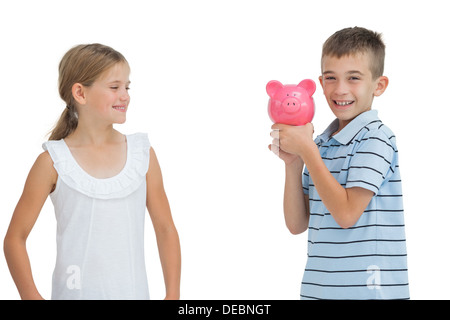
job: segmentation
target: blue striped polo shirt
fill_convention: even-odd
[[[398,160],[398,153],[394,133],[381,122],[376,110],[370,110],[359,115],[337,134],[332,136],[339,126],[337,119],[315,140],[322,158],[332,175],[344,188],[359,187],[371,190],[375,195],[355,225],[346,229],[340,228],[323,203],[306,168],[303,174],[303,192],[309,196],[310,214],[308,236],[308,257],[301,288],[301,299],[409,299],[409,291],[405,231],[401,181]]]

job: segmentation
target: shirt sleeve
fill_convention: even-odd
[[[375,195],[379,192],[380,187],[394,172],[397,154],[395,145],[383,131],[379,130],[366,134],[358,143],[354,150],[354,152],[349,164],[346,188],[361,187],[372,191]]]

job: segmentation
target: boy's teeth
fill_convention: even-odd
[[[340,106],[345,106],[351,104],[353,101],[342,102],[336,101],[336,104]]]

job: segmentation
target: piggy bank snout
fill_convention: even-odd
[[[301,103],[299,100],[293,97],[287,97],[289,98],[285,98],[282,102],[282,106],[285,111],[289,113],[293,113],[298,111],[300,109]]]

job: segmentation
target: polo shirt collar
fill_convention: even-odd
[[[331,136],[338,128],[339,124],[339,120],[335,119],[327,128],[322,134],[318,136],[322,143],[327,141],[331,138],[333,138],[341,144],[346,145],[352,141],[355,136],[359,133],[359,131],[371,122],[379,120],[377,110],[370,110],[360,114],[342,129],[337,135]]]

